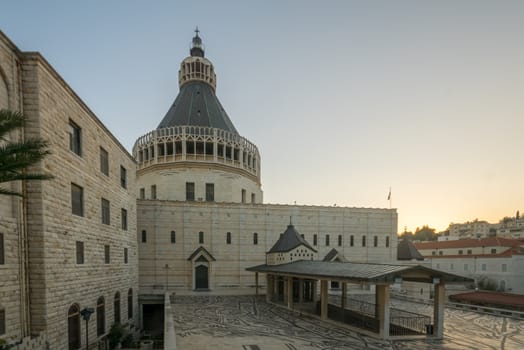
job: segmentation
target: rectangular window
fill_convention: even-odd
[[[362,247],[365,247],[366,245],[366,236],[362,236]]]
[[[171,240],[171,243],[176,243],[176,233],[175,231],[171,231],[171,238],[170,236]]]
[[[194,201],[195,199],[195,184],[192,182],[186,182],[186,201]]]
[[[206,183],[206,201],[211,202],[215,201],[214,200],[214,184],[212,183]]]
[[[386,247],[389,247],[390,239],[389,235],[387,238],[386,236]]]
[[[353,247],[354,245],[354,235],[351,235],[350,238],[350,246]]]
[[[338,235],[338,245],[339,247],[342,246],[342,235]]]
[[[69,146],[71,151],[80,156],[82,156],[82,152],[81,145],[82,145],[81,140],[82,135],[81,134],[81,128],[72,121],[70,119],[69,124]]]
[[[145,199],[145,188],[140,188],[140,199]]]
[[[231,244],[231,232],[227,232],[226,235],[226,244]]]
[[[156,200],[157,198],[157,196],[156,185],[151,185],[151,199]]]
[[[0,335],[6,334],[6,316],[5,309],[0,309]]]
[[[4,243],[4,237],[3,233],[0,233],[0,265],[4,265],[5,263]]]
[[[108,175],[109,175],[109,158],[108,153],[104,148],[100,147],[100,170],[103,174]]]
[[[439,255],[443,255],[443,251],[439,251]]]
[[[484,271],[486,271],[486,264],[482,264],[481,266],[481,270]]]
[[[464,271],[468,271],[469,266],[467,265],[469,264],[464,264]]]
[[[143,243],[147,242],[147,234],[146,230],[142,230],[141,235],[141,240]]]
[[[253,233],[253,244],[256,245],[258,244],[258,233]]]
[[[76,241],[76,263],[79,264],[84,264],[84,243],[80,241]]]
[[[326,234],[325,239],[325,245],[328,246],[330,245],[330,238],[329,234]]]
[[[502,264],[501,267],[502,272],[507,272],[507,264]]]
[[[247,190],[243,189],[241,191],[241,203],[244,203],[242,204],[246,203],[246,191]]]
[[[436,255],[436,251],[432,251],[432,255]]]
[[[454,265],[452,262],[450,265],[450,270],[453,271],[454,269]]]
[[[121,226],[122,230],[126,230],[128,229],[127,218],[127,210],[122,208],[121,211]]]
[[[72,214],[80,216],[84,216],[83,195],[83,188],[73,183],[71,183],[71,196]]]
[[[122,166],[120,166],[120,183],[122,188],[127,188],[127,169]]]
[[[204,244],[204,232],[200,231],[199,234],[199,244]]]
[[[256,201],[256,195],[255,193],[251,193],[251,202],[253,205]]]
[[[314,234],[313,237],[313,245],[316,246],[317,244],[317,234]]]
[[[102,223],[108,225],[110,224],[110,202],[107,200],[103,198],[101,200],[101,207],[102,219]]]
[[[373,241],[374,247],[376,247],[378,246],[378,237],[376,236],[374,236],[374,243]]]
[[[458,250],[458,254],[461,255],[463,254],[463,250]]]
[[[491,249],[491,254],[496,254],[496,249]]]
[[[108,245],[104,245],[104,252],[105,260],[105,264],[109,264],[110,262],[110,246]]]
[[[124,248],[124,263],[127,264],[128,262],[128,248]]]
[[[471,255],[472,254],[472,250],[470,249],[468,249],[467,252],[468,255]]]

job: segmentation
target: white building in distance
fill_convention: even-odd
[[[431,267],[437,269],[475,279],[478,288],[505,291],[524,295],[524,280],[521,275],[524,270],[524,242],[519,240],[496,237],[490,237],[481,239],[466,239],[447,241],[415,242],[414,245],[423,257],[431,262]]]

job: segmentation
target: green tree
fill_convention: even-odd
[[[438,236],[435,229],[431,228],[427,225],[425,225],[421,227],[423,228],[417,228],[414,233],[413,238],[414,240],[425,241],[430,241],[437,240]]]
[[[15,130],[23,127],[26,123],[26,118],[20,113],[7,110],[0,110],[0,184],[7,183],[19,180],[45,180],[53,178],[50,174],[46,174],[27,171],[27,168],[37,164],[41,160],[51,152],[47,149],[48,145],[46,141],[34,138],[21,141],[10,141],[7,136]],[[22,196],[22,193],[17,192],[4,187],[0,186],[0,195],[9,195]]]

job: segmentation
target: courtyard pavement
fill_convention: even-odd
[[[461,310],[445,309],[445,335],[442,341],[415,340],[405,341],[384,341],[359,334],[344,327],[321,322],[317,318],[296,315],[280,307],[265,303],[264,299],[251,296],[176,296],[173,304],[177,337],[177,349],[184,350],[307,350],[313,349],[332,350],[357,349],[426,350],[457,350],[461,349],[490,350],[524,350],[524,321],[475,313]],[[432,314],[432,306],[392,300],[394,307],[423,314]]]

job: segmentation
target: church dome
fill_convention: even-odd
[[[210,201],[238,203],[262,203],[260,167],[260,155],[257,147],[247,139],[240,136],[216,95],[216,77],[213,65],[204,55],[204,48],[197,28],[189,56],[182,61],[178,75],[180,91],[166,114],[156,129],[140,137],[133,146],[133,154],[137,162],[137,183],[140,189],[140,197],[146,199],[145,190],[151,188],[150,199],[184,200],[189,201]]]

